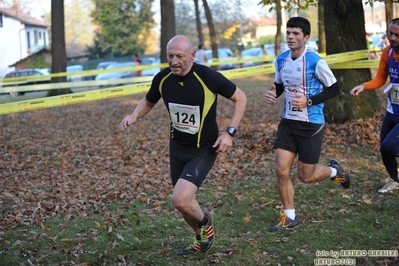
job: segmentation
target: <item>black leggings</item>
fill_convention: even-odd
[[[380,149],[384,165],[390,176],[394,181],[398,182],[398,166],[396,158],[399,154],[399,115],[395,115],[389,112],[386,112],[382,125],[380,135]]]

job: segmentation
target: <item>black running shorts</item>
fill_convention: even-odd
[[[169,154],[170,166],[170,170],[172,182],[173,186],[175,186],[179,178],[182,178],[194,184],[199,188],[203,182],[206,176],[215,163],[217,156],[216,149],[211,146],[198,148],[186,147],[178,143],[172,139],[170,139]]]
[[[321,152],[322,143],[324,134],[324,124],[317,124],[306,122],[292,120],[286,119],[282,119],[279,124],[277,133],[274,145],[274,148],[279,148],[290,151],[298,155],[298,159],[302,162],[308,164],[316,164],[318,163]]]

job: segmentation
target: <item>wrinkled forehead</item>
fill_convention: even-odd
[[[170,54],[176,54],[174,55],[183,54],[190,54],[193,50],[189,47],[185,45],[177,44],[172,44],[167,46],[167,53]]]

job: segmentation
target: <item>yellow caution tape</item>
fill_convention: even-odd
[[[67,88],[75,88],[112,85],[138,82],[142,83],[89,91],[64,95],[10,103],[0,105],[0,115],[54,107],[112,98],[119,97],[147,92],[151,84],[152,77],[136,77],[114,80],[89,81],[56,83],[38,85],[6,87],[1,89],[4,92],[13,92],[56,89]],[[378,60],[359,60],[367,58],[367,50],[344,53],[324,56],[331,68],[337,69],[354,68],[369,68],[378,66]],[[236,79],[260,75],[271,74],[275,72],[275,67],[274,63],[269,63],[251,67],[220,71],[227,79]],[[82,71],[91,75],[100,72],[96,71]],[[221,62],[216,62],[216,64],[227,64],[228,60]],[[265,58],[260,58],[255,60],[259,62],[265,61]],[[162,64],[158,66],[163,67],[168,64]],[[238,60],[235,63],[243,62],[244,61]],[[249,61],[255,61],[253,58]],[[56,73],[59,74],[66,74],[64,73]],[[154,67],[154,65],[148,67]]]
[[[165,68],[169,65],[166,63],[162,63],[155,65],[141,65],[129,67],[122,68],[108,69],[103,69],[87,70],[76,72],[70,72],[52,73],[48,75],[32,76],[17,77],[13,77],[2,79],[0,79],[0,86],[3,85],[14,85],[26,83],[31,82],[48,81],[52,78],[61,77],[68,76],[66,77],[81,76],[79,77],[94,76],[104,73],[121,72],[127,71],[140,70],[156,68]]]
[[[42,98],[37,99],[4,104],[0,105],[0,115],[35,110],[54,107],[74,104],[107,99],[129,95],[143,93],[147,92],[150,86],[150,83],[140,83],[142,84],[128,85],[124,86],[85,92],[69,94],[65,95],[50,97]]]
[[[379,60],[369,60],[365,59],[367,60],[360,60],[348,62],[344,62],[340,63],[332,64],[330,66],[331,69],[351,69],[370,68],[375,68],[379,66]]]
[[[226,78],[231,79],[236,79],[259,75],[271,74],[275,72],[275,68],[274,64],[263,64],[265,65],[252,66],[254,67],[241,68],[230,70],[220,71]]]
[[[52,83],[33,85],[29,85],[4,87],[0,89],[2,93],[19,92],[35,91],[39,91],[57,89],[62,89],[71,88],[69,89],[78,88],[82,88],[95,87],[120,85],[130,83],[137,83],[150,82],[153,77],[149,76],[141,76],[143,77],[124,78],[108,80],[96,80],[73,82]]]
[[[14,85],[32,82],[47,81],[53,78],[66,76],[70,77],[81,76],[79,77],[93,76],[104,73],[120,72],[137,70],[141,70],[155,68],[160,68],[160,69],[168,67],[168,63],[161,63],[163,64],[151,65],[141,65],[123,68],[113,69],[87,70],[76,72],[71,72],[53,73],[48,75],[42,76],[36,76],[14,77],[9,78],[5,79],[0,79],[0,85]],[[328,64],[330,64],[355,60],[367,58],[368,50],[363,50],[359,51],[356,51],[338,54],[324,56]],[[217,60],[215,57],[214,62],[206,64],[209,66],[216,66],[226,64],[237,64],[237,65],[248,62],[271,62],[276,58],[271,56],[266,56],[264,57],[256,57],[244,59],[245,58],[233,58],[225,60]]]
[[[324,59],[326,60],[327,64],[331,64],[345,62],[362,59],[367,58],[367,50],[362,50],[358,51],[354,51],[343,53],[336,54],[330,55],[325,56]]]
[[[10,103],[0,105],[0,115],[15,113],[48,108],[67,105],[112,98],[119,97],[147,92],[151,85],[150,81],[145,83],[142,83],[110,88],[83,92],[51,97],[40,98],[36,99]],[[259,75],[274,73],[274,64],[269,64],[263,65],[245,68],[222,71],[220,72],[229,79],[235,79]],[[60,83],[60,85],[71,85],[71,83]],[[58,85],[56,84],[44,84],[39,86],[50,85]],[[127,80],[129,79],[121,79],[121,81]],[[148,79],[153,77],[144,77]]]

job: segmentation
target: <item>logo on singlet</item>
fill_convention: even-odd
[[[182,86],[184,86],[184,82],[180,82],[178,83]]]

